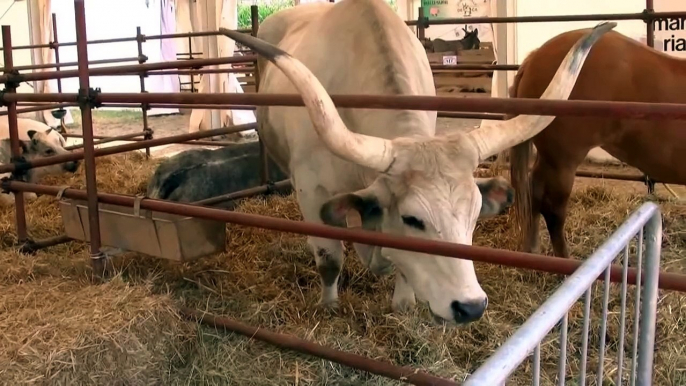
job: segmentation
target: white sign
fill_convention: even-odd
[[[453,55],[451,56],[444,56],[442,57],[442,61],[443,65],[456,65],[457,63],[457,56]]]
[[[655,49],[677,57],[686,57],[686,19],[682,18],[666,18],[653,21],[655,42],[654,47]],[[657,0],[654,5],[655,12],[683,12],[685,8],[683,2],[678,0]]]

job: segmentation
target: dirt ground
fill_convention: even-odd
[[[227,224],[226,252],[183,264],[128,252],[111,259],[116,275],[104,284],[95,285],[87,279],[90,268],[88,245],[77,241],[24,256],[11,247],[15,231],[13,208],[0,209],[0,230],[3,246],[0,255],[0,384],[80,385],[85,384],[140,385],[398,385],[405,384],[348,368],[182,320],[176,311],[180,304],[402,366],[412,366],[459,383],[497,349],[564,280],[555,275],[475,262],[479,282],[489,296],[489,307],[483,319],[471,325],[449,330],[432,322],[426,306],[420,305],[407,315],[390,312],[393,277],[376,277],[364,269],[354,255],[348,254],[339,285],[341,308],[333,314],[314,307],[321,291],[315,264],[302,236]],[[658,184],[655,197],[647,196],[643,183],[578,178],[570,204],[567,234],[571,253],[583,259],[595,250],[643,201],[657,201],[664,216],[661,271],[686,273],[686,204],[671,199],[664,186]],[[686,386],[686,293],[659,291],[654,377],[654,385]],[[97,159],[99,191],[134,195],[144,193],[147,180],[160,161],[132,153]],[[43,196],[26,208],[30,235],[41,238],[64,232],[59,207],[54,198]],[[474,245],[510,250],[516,249],[511,216],[505,215],[479,222],[474,232]],[[236,211],[296,220],[302,220],[293,196],[245,199]],[[95,111],[95,135],[117,135],[142,130],[139,112]],[[582,302],[577,302],[569,314],[567,384],[575,384],[580,364]],[[609,304],[605,374],[617,374],[619,288],[613,284]],[[588,385],[595,385],[601,312],[602,282],[592,291],[593,317],[589,344]],[[555,327],[541,348],[542,385],[555,385],[559,354]],[[185,132],[188,116],[150,117],[150,125],[159,137]],[[528,358],[516,371],[507,385],[531,385],[532,364]],[[44,183],[84,188],[83,167],[75,177],[49,178]],[[583,170],[636,174],[630,167],[584,165]],[[439,121],[439,131],[463,130],[479,122]],[[548,235],[542,226],[541,253],[551,255]],[[686,197],[685,187],[673,187],[681,197]],[[624,383],[627,379],[629,359],[625,358]],[[634,325],[630,317],[625,328],[630,332]],[[633,285],[626,304],[633,304]],[[631,348],[629,336],[624,347]]]

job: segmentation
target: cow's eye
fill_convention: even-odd
[[[405,215],[403,215],[402,218],[403,223],[406,225],[422,231],[426,229],[423,221],[413,216]]]

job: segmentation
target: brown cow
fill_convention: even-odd
[[[556,118],[549,126],[531,139],[511,149],[510,155],[512,183],[515,189],[515,212],[521,226],[523,251],[534,252],[538,250],[538,215],[543,214],[549,233],[555,256],[569,257],[564,231],[567,204],[573,187],[576,170],[591,149],[599,146],[618,159],[637,168],[650,177],[665,183],[686,184],[686,128],[681,120],[647,120],[565,116]],[[667,103],[686,103],[686,61],[658,51],[614,31],[610,31],[601,37],[589,55],[568,100],[598,100]],[[525,98],[540,98],[567,52],[590,29],[580,29],[563,33],[551,39],[529,55],[522,63],[510,91],[510,97]],[[537,155],[531,175],[527,171],[533,143],[536,147]]]

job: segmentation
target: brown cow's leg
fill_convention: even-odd
[[[524,252],[533,253],[539,253],[540,245],[540,236],[539,232],[540,224],[541,204],[544,196],[545,188],[545,175],[542,168],[539,165],[539,160],[538,156],[531,172],[530,184],[531,198],[531,223],[524,236]]]
[[[542,197],[540,201],[540,210],[545,220],[550,237],[555,257],[570,257],[564,233],[564,227],[567,214],[567,207],[573,186],[575,177],[575,172],[578,166],[583,160],[584,156],[582,155],[579,162],[571,161],[567,158],[568,163],[563,165],[555,165],[555,161],[547,157],[541,157],[540,161],[537,166],[540,180],[544,181],[544,189]]]

